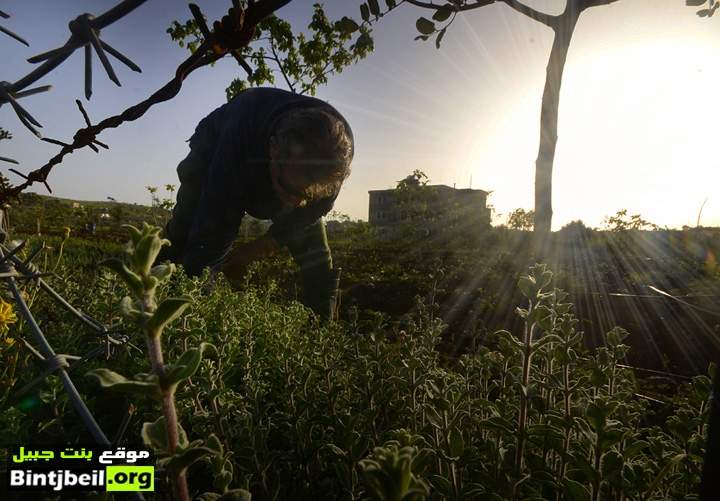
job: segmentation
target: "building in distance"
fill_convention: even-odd
[[[371,226],[388,229],[410,223],[417,229],[429,230],[429,234],[446,230],[468,228],[484,229],[490,226],[491,211],[487,204],[487,198],[490,192],[477,189],[459,189],[444,185],[410,184],[406,184],[395,189],[369,190],[369,214],[368,221]]]

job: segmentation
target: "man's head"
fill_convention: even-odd
[[[338,192],[342,183],[350,173],[350,164],[353,154],[353,143],[349,132],[341,119],[323,110],[316,108],[300,108],[286,113],[280,118],[270,139],[270,168],[273,187],[279,198],[289,205],[296,207],[303,206],[309,201],[333,195]]]

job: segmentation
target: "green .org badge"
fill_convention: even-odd
[[[154,466],[106,466],[106,491],[154,491]]]

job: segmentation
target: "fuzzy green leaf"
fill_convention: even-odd
[[[619,327],[615,327],[606,334],[606,341],[609,346],[614,348],[618,346],[629,336],[629,332],[624,329]]]
[[[187,469],[191,465],[206,456],[213,455],[215,451],[206,447],[201,446],[197,447],[190,447],[182,449],[174,455],[163,459],[159,462],[159,466],[162,466],[173,472],[181,472]]]
[[[449,451],[451,456],[459,458],[464,453],[465,444],[462,433],[460,431],[457,427],[453,427],[450,431],[449,438]]]
[[[143,293],[144,288],[142,278],[137,274],[130,270],[125,263],[116,258],[111,258],[100,262],[99,265],[109,268],[115,272],[126,284],[132,293],[140,297]]]
[[[559,344],[563,342],[563,340],[560,336],[553,334],[546,334],[534,343],[534,349],[538,349],[550,343],[557,343]]]
[[[519,278],[518,285],[522,293],[526,298],[531,299],[535,299],[537,295],[537,284],[534,278],[530,276],[524,275]]]
[[[601,434],[601,437],[599,443],[601,451],[606,451],[619,442],[623,439],[624,433],[621,429],[613,429],[611,430],[607,430]]]
[[[662,480],[673,467],[688,456],[684,453],[680,453],[671,458],[662,468],[645,493],[645,499],[650,499],[651,495],[660,484]]]
[[[223,470],[215,474],[213,481],[213,487],[221,492],[225,492],[228,487],[232,481],[233,477],[232,472],[227,470]]]
[[[171,263],[165,263],[167,264],[162,264],[152,267],[150,271],[150,275],[158,280],[162,283],[166,281],[176,270],[175,264]]]
[[[130,296],[125,296],[120,303],[120,310],[123,316],[130,319],[135,322],[141,322],[151,317],[153,315],[147,312],[143,312],[136,308],[136,304]]]
[[[452,485],[449,480],[445,477],[440,475],[430,475],[429,479],[435,489],[442,495],[448,497],[453,497],[453,489]]]
[[[562,487],[565,498],[569,501],[586,501],[590,500],[590,493],[587,487],[580,483],[576,481],[566,478],[562,479]]]
[[[167,433],[166,429],[165,418],[162,416],[153,422],[145,422],[142,427],[141,434],[144,444],[152,448],[157,451],[168,451]],[[178,447],[183,448],[188,445],[187,435],[181,425],[178,422]]]
[[[216,451],[216,455],[220,456],[224,456],[224,447],[222,443],[218,437],[213,433],[208,436],[206,440],[206,446]]]
[[[153,374],[137,374],[135,379],[129,379],[115,372],[105,368],[98,368],[87,373],[86,376],[95,380],[102,388],[120,392],[141,395],[149,395],[157,398],[161,397],[157,376]]]
[[[515,432],[515,427],[513,423],[504,418],[500,416],[493,416],[479,423],[480,428],[490,429],[493,430],[506,432],[512,434]]]
[[[148,330],[159,335],[160,332],[171,322],[178,318],[190,304],[192,300],[190,297],[185,296],[181,297],[166,298],[158,307],[151,319],[149,319],[147,326]]]
[[[135,246],[132,259],[136,271],[143,275],[148,275],[159,253],[164,245],[169,245],[170,241],[166,239],[162,239],[157,235],[155,231],[147,231]]]
[[[199,367],[204,353],[207,350],[217,351],[215,346],[209,343],[201,343],[199,348],[190,349],[184,353],[175,363],[167,365],[165,375],[162,382],[165,387],[174,387],[180,382],[185,380],[193,376]]]
[[[139,229],[132,225],[127,224],[123,224],[121,227],[127,230],[130,234],[131,238],[131,242],[135,245],[139,242],[142,235],[141,231]]]

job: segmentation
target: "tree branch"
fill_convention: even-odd
[[[495,0],[477,0],[476,3],[463,5],[456,8],[457,11],[465,11],[470,10],[495,3]],[[420,7],[429,9],[440,10],[441,8],[445,8],[446,4],[440,5],[417,0],[404,0],[408,3]]]
[[[619,0],[581,0],[580,5],[581,3],[581,9],[583,10],[587,8],[600,6],[607,5],[617,2]]]
[[[278,67],[284,78],[291,92],[295,93],[296,91],[293,85],[290,81],[286,72],[282,65],[275,48],[273,41],[271,36],[269,44],[273,55]]]
[[[517,0],[499,0],[515,10],[534,20],[542,23],[551,28],[555,28],[557,24],[557,20],[558,16],[551,15],[538,11],[533,8],[522,3]],[[603,1],[617,1],[615,0],[600,0]]]

